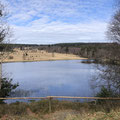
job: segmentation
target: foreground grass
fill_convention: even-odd
[[[38,102],[33,101],[30,103],[22,103],[18,102],[10,104],[0,104],[0,119],[3,120],[120,120],[120,103],[118,102],[111,102],[113,103],[107,101],[106,103],[94,105],[94,103],[84,103],[67,101],[63,101],[53,100],[52,103],[52,113],[49,113],[49,104],[48,100],[42,100],[40,101],[36,101]]]
[[[68,111],[64,110],[62,111],[58,111],[50,114],[46,114],[42,116],[38,115],[32,115],[30,114],[29,116],[27,115],[18,116],[6,115],[1,118],[1,120],[120,120],[120,110],[116,111],[112,111],[109,113],[100,112],[88,113],[82,114],[76,111],[66,110]]]
[[[80,115],[82,114],[73,115],[69,114],[66,118],[65,120],[120,120],[120,110],[116,111],[112,110],[110,113],[100,112],[95,112],[91,114],[92,113],[87,113]]]

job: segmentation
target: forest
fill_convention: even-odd
[[[61,43],[59,44],[42,45],[32,44],[9,44],[7,48],[9,50],[13,50],[15,48],[19,48],[23,51],[26,46],[28,49],[33,49],[44,50],[51,53],[57,53],[72,54],[77,55],[81,57],[84,57],[89,59],[87,62],[90,62],[89,60],[92,60],[90,59],[94,60],[94,62],[100,63],[104,63],[119,64],[119,60],[120,56],[119,54],[120,48],[119,44],[115,43]]]

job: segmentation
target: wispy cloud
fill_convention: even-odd
[[[103,42],[105,41],[105,37],[104,34],[107,24],[103,22],[94,22],[86,24],[75,24],[77,25],[69,24],[64,24],[60,22],[52,22],[54,23],[44,24],[34,24],[30,26],[22,27],[24,26],[19,27],[17,26],[13,26],[14,30],[15,30],[14,32],[16,36],[17,40],[13,42],[17,42],[17,43],[21,42],[21,38],[23,43],[33,43],[41,44],[39,43],[45,44],[54,43],[71,42]]]
[[[86,1],[80,0],[26,0],[3,0],[3,2],[7,5],[10,10],[10,16],[8,20],[13,29],[16,40],[13,42],[22,43],[39,43],[37,44],[44,43],[50,43],[71,42],[96,42],[94,41],[98,42],[105,41],[105,37],[104,33],[106,30],[107,23],[111,15],[112,11],[112,6],[113,0],[84,0]]]

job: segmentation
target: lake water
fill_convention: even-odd
[[[3,66],[3,73],[6,74],[7,72],[7,76],[12,78],[13,79],[13,83],[19,83],[19,88],[18,86],[17,90],[25,91],[29,91],[29,93],[27,96],[35,97],[50,96],[84,96],[82,97],[90,96],[94,96],[93,90],[92,90],[90,86],[90,82],[94,73],[95,73],[96,69],[94,68],[94,64],[87,64],[81,63],[81,60],[66,60],[62,61],[51,61],[31,62],[24,62],[8,63],[4,63]],[[25,96],[25,94],[22,95]]]

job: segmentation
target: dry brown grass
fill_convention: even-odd
[[[49,114],[41,115],[33,115],[33,113],[20,116],[15,116],[7,115],[3,116],[0,120],[120,120],[120,110],[116,111],[111,111],[110,113],[100,112],[88,113],[90,112],[86,113],[82,113],[82,115],[80,112],[72,110],[63,110],[61,111],[57,111],[53,113]]]
[[[14,49],[13,51],[15,52],[10,53],[7,57],[3,62],[25,62],[29,61],[27,62],[36,61],[42,61],[57,60],[68,60],[81,59],[85,59],[87,58],[83,58],[76,55],[70,54],[54,53],[49,53],[43,50],[36,50],[38,49],[32,50],[26,50]]]
[[[63,101],[53,100],[52,103],[52,113],[49,114],[48,100],[41,100],[41,101],[34,102],[36,101],[31,101],[31,103],[18,103],[20,102],[9,104],[0,104],[0,120],[120,120],[120,105],[118,102],[117,106],[111,105],[109,103],[110,110],[109,112],[105,110],[108,108],[108,105],[104,104],[101,105],[101,104],[94,105],[93,103],[84,103],[68,101]]]

